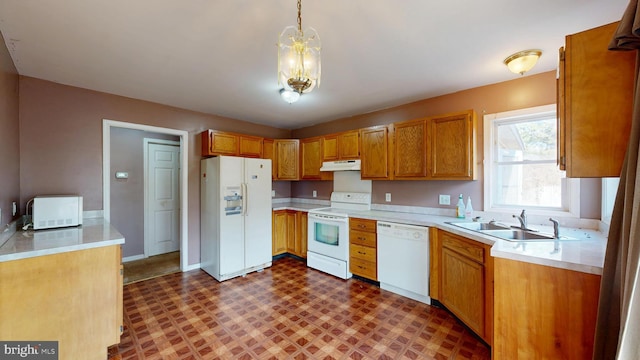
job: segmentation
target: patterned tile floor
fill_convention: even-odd
[[[201,270],[172,274],[124,286],[124,333],[118,347],[109,348],[109,359],[398,359],[490,359],[489,349],[472,335],[444,310],[426,305],[383,290],[373,285],[354,279],[345,281],[306,267],[303,262],[288,257],[274,261],[272,268],[220,283]]]

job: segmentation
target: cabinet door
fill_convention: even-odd
[[[263,153],[263,138],[259,137],[249,136],[245,135],[241,135],[239,138],[239,155],[243,157],[261,158]]]
[[[399,180],[404,179],[425,179],[427,175],[427,150],[426,119],[417,119],[393,124],[394,138],[394,147],[393,151],[394,155],[394,178]]]
[[[296,212],[292,210],[286,210],[286,244],[287,242],[286,249],[288,253],[296,254]]]
[[[286,210],[278,210],[273,212],[273,235],[272,233],[273,242],[272,255],[276,255],[284,253],[287,251],[287,214]]]
[[[207,130],[202,133],[202,156],[221,155],[237,156],[239,152],[239,140],[238,135],[231,133],[224,132],[213,130]]]
[[[557,164],[560,170],[566,170],[566,150],[565,145],[566,137],[565,104],[566,106],[565,93],[565,63],[564,59],[565,55],[564,47],[559,48],[559,56],[558,77],[556,81],[556,86],[557,106],[556,110],[557,114]]]
[[[323,161],[333,161],[338,160],[338,134],[330,134],[332,135],[327,135],[323,137]]]
[[[359,146],[359,130],[354,130],[341,133],[338,136],[338,146],[339,158],[340,160],[355,159],[359,159],[360,155]]]
[[[476,120],[474,111],[470,110],[464,112],[448,114],[442,116],[432,117],[427,120],[428,129],[429,159],[429,177],[438,180],[475,180],[475,134]]]
[[[480,335],[484,335],[484,287],[483,266],[456,252],[444,247],[442,251],[442,283],[441,302],[474,331]]]
[[[277,165],[277,157],[275,157],[274,146],[274,140],[272,139],[264,139],[263,142],[263,153],[262,158],[267,159],[271,159],[272,161],[272,179],[274,179],[274,181],[276,177]]]
[[[564,64],[565,103],[564,107],[566,166],[567,177],[619,177],[629,137],[634,87],[635,52],[615,51],[608,51],[607,48],[618,23],[613,23],[566,37]]]
[[[299,180],[299,140],[295,139],[274,139],[275,155],[277,157],[276,170],[276,180]]]
[[[307,254],[308,220],[308,212],[298,211],[296,213],[296,242],[295,246],[296,254],[297,255],[303,258],[307,258]]]
[[[318,137],[301,140],[300,144],[301,152],[301,178],[305,180],[318,180],[322,178],[322,173],[319,168],[322,166],[322,138]]]
[[[389,179],[388,164],[388,128],[385,126],[374,126],[376,127],[365,128],[360,130],[361,148],[361,178],[374,180]]]
[[[479,336],[491,346],[493,338],[493,258],[489,256],[490,246],[478,243],[473,240],[452,234],[439,229],[432,240],[436,245],[436,257],[435,264],[439,267],[434,272],[439,277],[435,280],[438,290],[432,293],[432,298],[437,299]]]

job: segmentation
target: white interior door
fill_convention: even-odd
[[[148,223],[145,232],[145,249],[146,257],[180,250],[179,231],[179,215],[180,211],[179,184],[179,160],[180,146],[149,142],[148,146],[147,165],[148,183],[146,187],[147,191],[148,206],[146,219]]]

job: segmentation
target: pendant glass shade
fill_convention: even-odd
[[[321,67],[320,54],[321,46],[321,42],[316,30],[310,27],[301,32],[296,26],[288,26],[282,32],[279,37],[278,46],[278,83],[286,90],[294,91],[300,94],[311,92],[315,87],[320,85]]]

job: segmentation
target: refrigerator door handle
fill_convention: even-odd
[[[242,200],[243,216],[247,216],[247,200],[248,196],[247,191],[247,185],[246,183],[242,183],[241,186],[243,197],[242,195]]]

